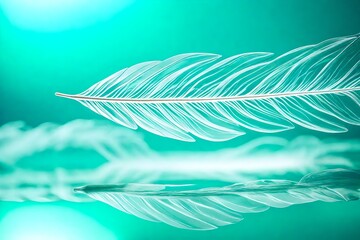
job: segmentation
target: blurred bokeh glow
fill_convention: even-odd
[[[0,239],[13,240],[74,240],[79,239],[96,240],[100,239],[115,240],[115,236],[108,230],[94,220],[72,209],[58,206],[30,206],[26,207],[18,208],[4,216],[0,222]]]
[[[0,0],[1,6],[10,21],[15,25],[21,28],[39,31],[54,32],[84,27],[110,18],[120,11],[122,9],[129,4],[130,0],[122,0],[120,1],[114,0],[35,0]]]

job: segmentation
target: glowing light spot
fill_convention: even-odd
[[[29,29],[39,31],[60,31],[84,27],[110,18],[117,13],[131,2],[131,0],[67,0],[0,0],[0,5],[9,20],[15,25],[21,28]]]
[[[55,206],[33,206],[29,207],[24,207],[16,209],[8,213],[0,222],[0,239],[13,240],[68,240],[79,239],[96,240],[100,239],[115,240],[116,238],[110,231],[92,219],[80,213],[68,208]]]

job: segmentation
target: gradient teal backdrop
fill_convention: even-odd
[[[271,0],[210,0],[148,1],[142,0],[110,1],[96,1],[74,7],[69,0],[53,0],[57,5],[48,4],[43,8],[25,0],[0,0],[0,125],[13,121],[21,120],[32,126],[47,122],[65,123],[74,119],[100,119],[102,118],[74,101],[54,97],[54,92],[77,93],[83,91],[96,82],[125,67],[144,61],[164,59],[180,53],[193,52],[210,52],[229,56],[245,52],[262,51],[280,54],[297,47],[316,43],[334,37],[358,33],[360,29],[360,2],[353,0],[303,0],[299,1]],[[215,231],[197,232],[176,229],[162,224],[149,222],[127,215],[101,203],[40,203],[26,202],[22,203],[0,202],[0,239],[8,240],[1,226],[12,211],[17,209],[68,208],[94,221],[119,239],[295,239],[360,239],[360,202],[340,203],[317,203],[291,207],[284,209],[272,209],[264,213],[247,215],[244,221]],[[259,135],[254,133],[223,143],[212,143],[200,140],[194,143],[186,143],[160,137],[139,129],[150,146],[160,151],[177,150],[203,151],[237,146]],[[349,127],[349,132],[336,135],[312,132],[299,127],[293,131],[277,135],[291,139],[302,134],[315,134],[320,138],[359,138],[359,127]],[[81,233],[89,232],[85,223],[67,221],[65,215],[63,221],[54,221],[60,229],[69,229],[75,226]],[[19,221],[18,230],[25,229],[20,223],[32,225],[32,219],[40,219],[35,210],[23,221]],[[9,240],[21,240],[26,238],[15,238]],[[67,239],[78,239],[69,235]],[[31,7],[24,7],[25,2]]]

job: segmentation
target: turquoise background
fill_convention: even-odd
[[[360,2],[348,0],[328,1],[323,0],[283,1],[206,0],[156,1],[133,0],[128,2],[116,11],[108,11],[113,7],[110,3],[99,8],[106,16],[96,17],[99,11],[89,10],[87,5],[59,18],[54,15],[51,21],[44,21],[38,13],[31,10],[22,10],[16,13],[16,3],[10,12],[5,0],[0,1],[0,124],[21,120],[34,127],[45,122],[65,123],[74,119],[98,119],[102,118],[74,101],[54,97],[56,91],[67,93],[79,93],[100,80],[121,69],[143,61],[164,59],[177,54],[189,52],[209,52],[230,56],[244,52],[263,51],[281,54],[297,47],[316,43],[330,38],[358,33],[360,21]],[[245,220],[237,224],[206,232],[197,232],[178,229],[159,223],[151,223],[120,212],[102,203],[69,203],[65,202],[47,203],[26,202],[22,203],[0,202],[0,221],[15,209],[37,206],[45,208],[49,206],[71,208],[95,220],[120,239],[319,239],[360,239],[360,202],[340,203],[317,203],[291,207],[284,209],[272,209],[263,213],[246,215]],[[203,151],[238,146],[260,135],[254,133],[223,143],[215,143],[198,140],[194,143],[186,143],[160,137],[138,129],[150,146],[158,151],[181,150]],[[279,136],[291,139],[299,135],[312,134],[320,138],[359,138],[359,128],[349,126],[349,132],[335,135],[314,132],[299,127],[292,131],[276,134]],[[25,13],[31,19],[38,15],[40,20],[29,23],[22,19]],[[78,224],[84,232],[88,231],[85,226]],[[49,17],[57,12],[49,12]],[[0,231],[0,239],[5,239]],[[66,220],[61,227],[66,227]],[[37,218],[35,211],[33,217]]]

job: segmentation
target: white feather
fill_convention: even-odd
[[[265,211],[271,207],[282,208],[295,204],[300,204],[317,201],[333,202],[338,201],[358,200],[360,196],[360,173],[356,171],[340,169],[334,169],[306,175],[298,182],[286,180],[262,180],[241,184],[235,184],[223,187],[202,188],[195,185],[171,185],[147,184],[101,185],[95,185],[76,188],[76,191],[85,193],[95,199],[106,203],[122,211],[150,221],[163,222],[178,228],[197,230],[208,230],[235,223],[243,219],[242,213],[255,213]]]
[[[359,35],[331,39],[318,44],[299,48],[277,57],[261,52],[247,53],[225,58],[215,54],[201,53],[193,53],[178,55],[165,60],[141,63],[122,70],[99,82],[80,94],[72,95],[57,93],[58,96],[75,99],[93,111],[117,123],[133,129],[139,126],[146,130],[159,135],[185,141],[194,141],[192,135],[211,141],[225,141],[244,134],[248,131],[269,132],[277,132],[292,129],[294,124],[314,130],[333,133],[347,131],[346,124],[360,125],[360,119],[360,46]]]

